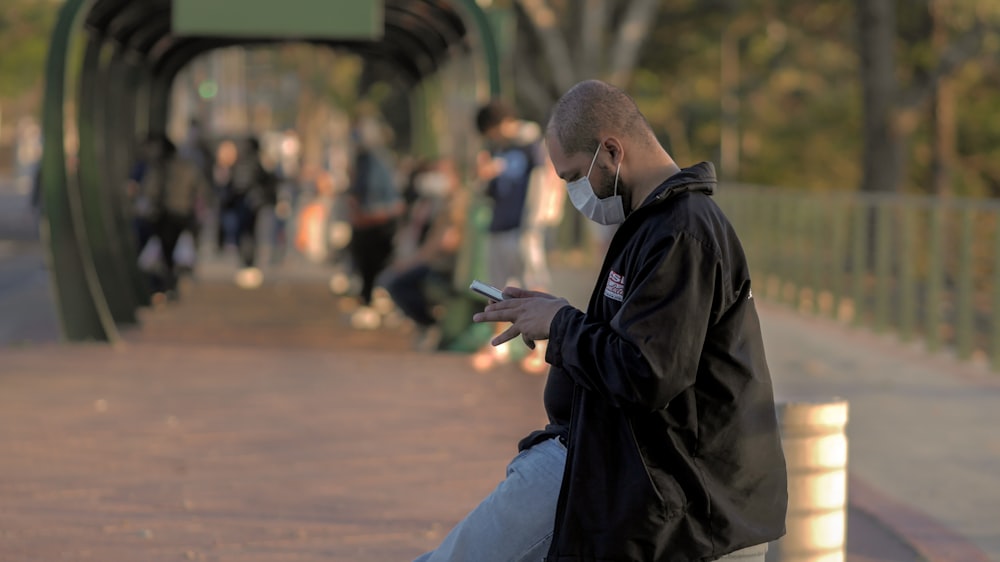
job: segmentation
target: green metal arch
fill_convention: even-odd
[[[497,40],[485,11],[481,8],[475,0],[459,0],[472,17],[479,34],[488,73],[488,81],[491,97],[499,96],[501,91],[501,84],[499,50]]]
[[[164,65],[151,50],[169,27],[137,25],[133,14],[143,0],[100,3],[103,12],[89,22],[92,32],[79,65],[79,89],[71,93],[67,88],[70,46],[99,0],[66,0],[59,10],[46,63],[46,87],[43,105],[44,148],[41,179],[44,214],[42,230],[64,337],[70,341],[95,340],[119,342],[118,326],[136,322],[135,307],[149,304],[148,293],[132,257],[135,252],[119,187],[126,176],[136,136],[165,127],[169,88],[177,71],[191,58],[182,55]],[[473,25],[483,57],[490,96],[500,95],[501,87],[498,44],[487,14],[474,0],[453,0],[453,23],[463,11]],[[71,173],[67,166],[64,102],[72,95],[76,96],[80,132],[79,167]],[[130,16],[116,21],[122,27],[110,36],[102,23],[116,19],[115,14],[123,8],[130,9]],[[343,45],[365,56],[387,56],[405,51],[367,51],[360,45]],[[436,68],[432,55],[432,64],[415,67],[419,79]],[[205,40],[199,46],[204,52],[226,41]],[[428,2],[445,14],[444,3]],[[134,50],[136,40],[142,44],[139,51]]]
[[[61,7],[55,26],[46,63],[46,88],[43,105],[44,146],[41,177],[44,212],[41,233],[46,244],[49,267],[53,278],[52,284],[59,309],[64,338],[72,341],[89,340],[118,341],[119,337],[116,325],[105,301],[92,258],[84,222],[84,213],[76,179],[67,174],[65,144],[65,116],[63,107],[66,97],[66,80],[70,42],[86,0],[69,0]]]
[[[87,235],[87,245],[103,297],[115,323],[129,325],[137,323],[136,311],[137,305],[133,298],[125,256],[118,241],[128,233],[119,231],[117,223],[112,216],[114,206],[112,190],[117,188],[110,183],[106,167],[98,156],[104,152],[108,141],[105,113],[108,109],[108,84],[107,67],[110,61],[109,47],[101,37],[92,34],[87,43],[79,87],[78,114],[79,148],[78,183],[84,225]]]

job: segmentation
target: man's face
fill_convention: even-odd
[[[505,139],[502,134],[500,125],[496,125],[487,129],[483,131],[483,135],[490,144],[497,145],[502,145]]]
[[[602,146],[597,151],[596,162],[593,153],[579,152],[568,156],[563,150],[556,135],[549,134],[547,138],[550,159],[556,172],[561,179],[568,183],[586,176],[589,170],[589,179],[595,194],[602,199],[613,195],[615,170],[608,167],[609,160],[607,151]],[[595,163],[591,170],[591,162]],[[619,185],[619,193],[621,190],[621,185]]]

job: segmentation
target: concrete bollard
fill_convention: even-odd
[[[848,405],[846,401],[833,400],[826,402],[812,402],[798,401],[778,404],[778,415],[788,473],[789,502],[786,523],[787,535],[772,544],[767,560],[785,562],[845,562],[847,478],[847,441],[845,430],[848,418]]]

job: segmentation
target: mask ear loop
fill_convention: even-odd
[[[617,165],[615,178],[614,187],[614,196],[617,196],[617,188],[618,182],[621,163],[620,161],[618,165]]]
[[[595,153],[590,166],[586,177],[590,178],[589,177],[596,162],[596,159],[599,154],[601,146],[599,143],[599,145],[596,152]]]

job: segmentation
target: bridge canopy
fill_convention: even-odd
[[[123,185],[128,177],[136,141],[150,132],[166,132],[172,86],[180,71],[198,56],[224,47],[299,42],[349,52],[389,70],[393,83],[409,93],[412,117],[426,129],[443,120],[429,118],[430,107],[441,102],[443,88],[427,86],[453,61],[463,61],[459,75],[484,97],[500,93],[498,51],[489,16],[475,0],[66,0],[61,6],[50,44],[43,111],[44,146],[41,173],[44,236],[47,242],[57,304],[65,338],[71,341],[90,340],[117,341],[119,326],[137,324],[137,309],[150,303],[150,295],[136,261]],[[416,131],[430,139],[433,132]]]
[[[470,47],[470,28],[480,14],[472,1],[425,0],[93,0],[85,15],[85,25],[93,33],[108,39],[159,68],[179,58],[188,60],[208,50],[231,45],[294,40],[300,40],[355,52],[365,57],[382,59],[391,63],[409,80],[416,82],[434,72],[457,51],[467,51]]]

